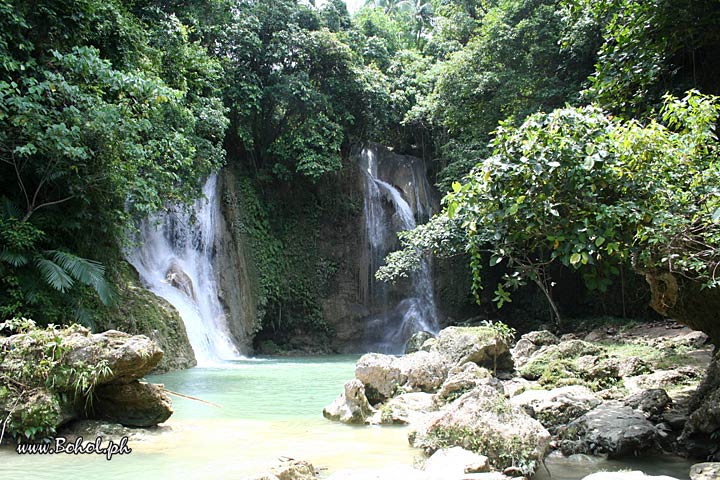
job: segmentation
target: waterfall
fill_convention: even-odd
[[[241,357],[229,332],[223,308],[219,300],[213,261],[215,238],[220,213],[216,175],[210,175],[203,188],[204,198],[195,201],[191,213],[178,208],[172,208],[167,212],[155,215],[143,221],[140,227],[140,237],[137,248],[127,253],[128,260],[137,270],[144,285],[154,293],[171,303],[178,311],[184,322],[190,342],[199,366],[207,366],[226,360]]]
[[[385,256],[398,245],[397,236],[398,231],[415,229],[416,221],[412,208],[400,190],[387,181],[380,179],[376,149],[366,147],[360,151],[360,164],[365,178],[364,201],[364,214],[369,249],[368,276],[369,287],[368,294],[370,302],[382,308],[380,313],[369,318],[367,322],[365,344],[365,349],[387,353],[401,353],[406,342],[413,333],[423,330],[435,333],[439,330],[432,279],[431,266],[424,258],[419,269],[410,275],[410,284],[394,306],[396,294],[394,296],[390,286],[373,278],[378,268],[384,264]],[[413,170],[408,188],[414,188],[417,216],[428,215],[428,206],[421,204],[418,189],[422,187]]]

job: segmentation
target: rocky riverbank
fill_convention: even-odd
[[[429,456],[417,478],[506,478],[529,476],[542,467],[547,453],[604,455],[613,458],[668,452],[704,459],[717,459],[720,428],[718,406],[720,378],[717,358],[712,358],[713,349],[705,335],[668,322],[623,329],[605,327],[583,336],[569,335],[559,338],[547,331],[532,332],[521,337],[512,347],[507,330],[492,324],[480,327],[448,327],[436,337],[410,341],[413,352],[400,357],[376,354],[365,354],[356,364],[355,378],[346,383],[343,393],[322,412],[328,419],[357,424],[410,424],[409,442]],[[437,477],[432,472],[440,462],[445,476]],[[457,475],[446,473],[459,468]]]
[[[95,334],[80,326],[38,328],[30,321],[22,320],[2,325],[19,333],[0,338],[0,430],[5,438],[20,442],[39,441],[53,437],[61,427],[76,419],[97,419],[132,427],[150,427],[167,420],[172,414],[172,403],[162,386],[139,381],[142,377],[157,366],[163,355],[156,343],[141,335],[131,335],[113,330]]]

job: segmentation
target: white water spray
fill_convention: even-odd
[[[204,198],[196,201],[191,213],[175,208],[166,213],[155,215],[143,222],[140,229],[140,245],[128,254],[128,260],[139,272],[141,280],[147,288],[173,305],[182,317],[198,366],[210,366],[224,361],[242,357],[232,339],[228,329],[224,311],[219,299],[212,259],[214,252],[215,237],[220,213],[219,201],[216,194],[217,176],[212,174],[203,187]]]
[[[385,311],[369,319],[366,330],[369,334],[366,347],[373,350],[388,353],[400,353],[410,336],[414,333],[422,330],[437,333],[439,329],[432,279],[431,268],[427,260],[423,259],[419,270],[411,274],[411,288],[408,296],[394,306],[390,305],[388,288],[386,284],[374,280],[374,275],[378,268],[384,264],[384,258],[397,243],[397,232],[415,228],[416,222],[412,209],[398,188],[379,178],[376,155],[372,148],[365,148],[361,151],[360,160],[366,183],[364,202],[364,213],[370,250],[370,295],[373,301],[381,303],[387,307]],[[416,211],[425,213],[425,206],[419,204],[419,199]],[[418,182],[413,173],[413,187],[418,188]]]

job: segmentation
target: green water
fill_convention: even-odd
[[[47,479],[90,478],[114,479],[177,478],[184,480],[214,478],[241,479],[260,472],[272,465],[282,456],[307,460],[322,469],[323,476],[341,469],[366,469],[401,463],[412,465],[419,453],[407,445],[407,429],[399,427],[354,427],[324,420],[321,409],[336,397],[345,382],[354,376],[355,356],[276,359],[233,362],[225,368],[195,369],[149,377],[149,381],[165,384],[166,388],[218,404],[221,408],[173,396],[175,414],[164,426],[153,433],[129,439],[132,454],[114,457],[110,462],[98,455],[18,455],[10,448],[0,449],[0,479],[39,478]],[[594,471],[636,468],[651,474],[665,474],[686,480],[689,463],[670,457],[633,462],[616,463],[581,457],[570,460],[550,460],[548,464],[554,480],[577,480]],[[541,472],[539,480],[549,477]]]

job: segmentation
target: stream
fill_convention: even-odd
[[[131,454],[113,457],[110,462],[100,455],[17,455],[11,447],[0,448],[0,478],[30,478],[65,479],[74,477],[111,479],[138,478],[181,478],[185,480],[212,478],[241,479],[267,470],[282,456],[307,460],[321,470],[321,478],[341,469],[372,469],[398,463],[412,465],[421,453],[409,447],[406,439],[407,427],[351,426],[324,420],[321,410],[337,396],[345,381],[353,377],[356,356],[329,356],[325,357],[284,358],[234,361],[221,368],[199,368],[148,377],[149,381],[163,383],[168,389],[218,404],[223,408],[173,396],[174,414],[169,421],[153,433],[130,439]],[[580,456],[570,459],[549,459],[547,463],[553,480],[579,480],[590,473],[603,470],[638,469],[650,474],[663,474],[686,480],[691,463],[670,456],[619,462]],[[550,480],[542,470],[535,478],[539,480]]]

